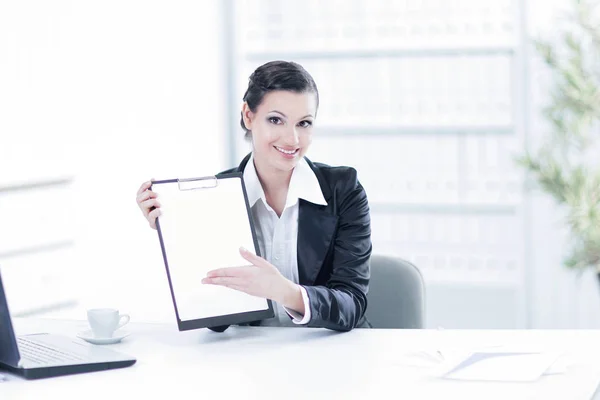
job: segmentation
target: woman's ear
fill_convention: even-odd
[[[242,114],[243,120],[247,130],[252,130],[252,123],[254,118],[254,114],[250,109],[250,108],[247,103],[248,102],[244,102],[242,108]]]

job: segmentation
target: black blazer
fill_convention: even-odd
[[[370,212],[366,193],[357,178],[356,169],[349,167],[333,167],[320,163],[314,163],[305,158],[308,164],[315,173],[328,206],[316,205],[300,198],[299,206],[297,250],[298,260],[299,284],[305,288],[309,298],[311,317],[308,327],[321,327],[341,331],[348,331],[356,327],[370,327],[365,315],[370,274],[370,258],[372,250],[370,220]],[[221,172],[217,176],[228,173],[243,172],[250,157],[249,153],[238,167]],[[211,328],[217,331],[223,331],[228,326]]]

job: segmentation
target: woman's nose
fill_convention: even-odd
[[[299,142],[299,136],[296,128],[292,127],[287,133],[286,142],[289,145],[297,145]]]

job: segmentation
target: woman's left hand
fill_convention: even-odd
[[[298,291],[295,284],[287,279],[278,271],[276,267],[261,257],[255,255],[244,248],[240,248],[240,254],[252,265],[246,266],[221,268],[207,272],[207,277],[202,280],[202,284],[213,284],[227,287],[244,292],[251,295],[269,299],[280,303],[284,303],[291,293]]]

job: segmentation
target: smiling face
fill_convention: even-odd
[[[312,141],[312,129],[316,114],[317,102],[316,95],[311,92],[298,93],[291,91],[276,90],[266,94],[254,113],[245,102],[242,113],[245,126],[252,132],[253,153],[256,164],[273,171],[284,172],[291,172],[306,153]]]

